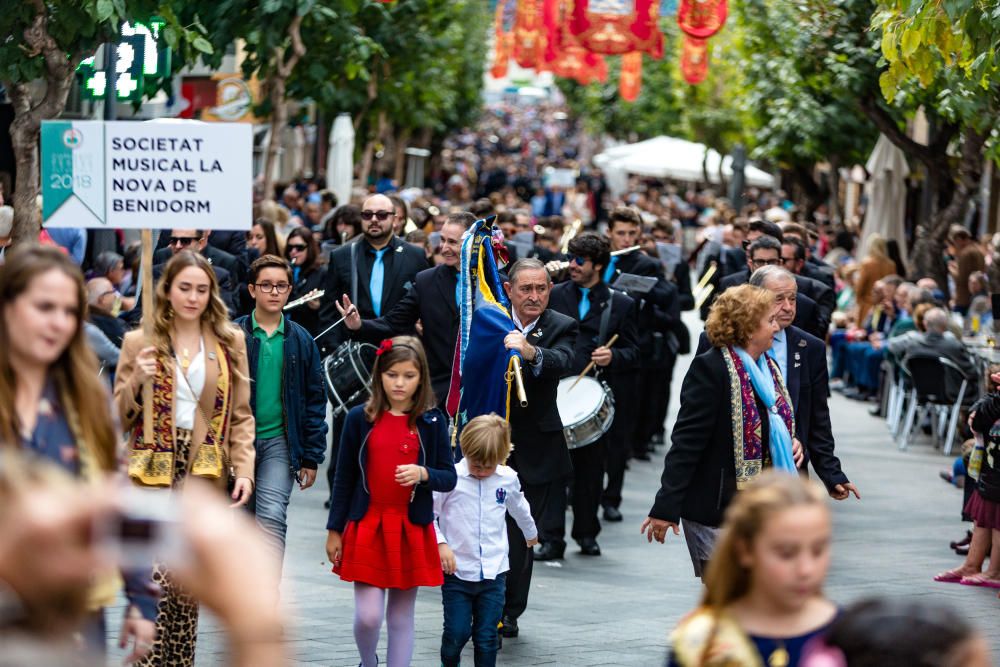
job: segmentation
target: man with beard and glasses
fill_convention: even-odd
[[[337,248],[330,253],[320,312],[321,327],[325,330],[341,318],[338,303],[346,297],[362,319],[375,319],[390,311],[409,291],[418,273],[429,267],[423,251],[394,235],[396,210],[392,201],[384,195],[374,195],[364,201],[361,212],[362,235],[354,241]],[[348,338],[348,329],[341,324],[327,332],[317,341],[324,355],[331,353]],[[333,423],[332,434],[333,447],[327,474],[329,485],[332,490],[340,434],[344,415],[340,415]]]

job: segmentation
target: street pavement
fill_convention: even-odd
[[[652,462],[632,462],[626,480],[622,523],[605,525],[599,539],[603,556],[584,557],[570,547],[563,562],[536,563],[528,609],[520,620],[520,637],[504,641],[498,665],[663,665],[667,635],[678,619],[698,602],[702,587],[693,574],[683,538],[670,535],[665,545],[647,543],[638,532],[658,486],[664,448],[660,449]],[[834,555],[826,593],[841,606],[866,596],[893,596],[951,604],[982,630],[995,629],[1000,603],[994,591],[932,582],[932,575],[960,563],[947,543],[964,535],[966,525],[959,522],[962,492],[939,479],[938,472],[952,463],[922,439],[905,453],[895,449],[883,421],[867,414],[870,404],[856,403],[835,394],[831,400],[836,447],[846,473],[859,488],[863,499],[834,503]],[[315,489],[293,493],[282,593],[292,622],[288,651],[295,665],[350,667],[359,663],[352,636],[353,588],[331,573],[324,552],[326,511],[322,508],[326,490],[322,475]],[[416,647],[412,665],[437,666],[442,620],[440,592],[426,588],[419,593],[416,610]],[[198,642],[197,666],[225,665],[225,637],[213,619],[203,612]],[[677,408],[676,396],[690,357],[677,364],[670,424]],[[996,658],[1000,658],[1000,637],[994,631],[989,637]],[[472,665],[471,641],[462,659]],[[385,662],[385,629],[378,655]],[[688,322],[694,332],[699,325],[694,318]]]

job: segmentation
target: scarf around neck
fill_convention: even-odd
[[[159,370],[153,381],[153,435],[148,440],[143,432],[143,419],[138,419],[133,431],[129,460],[129,477],[143,486],[171,486],[173,482],[175,451],[174,407],[175,391],[174,385],[176,362],[172,356],[162,352],[157,356]],[[212,412],[210,419],[205,416],[199,405],[196,409],[196,422],[200,419],[207,422],[206,435],[202,443],[193,443],[191,475],[216,479],[223,474],[223,442],[228,425],[232,396],[231,361],[224,347],[216,341],[216,356],[219,361],[219,372]]]
[[[762,471],[764,462],[762,428],[762,419],[758,411],[755,395],[760,397],[768,411],[769,441],[770,456],[773,467],[794,472],[791,435],[794,431],[794,417],[791,407],[791,402],[775,362],[763,353],[756,363],[743,349],[728,346],[721,349],[730,379],[730,402],[737,489],[742,489],[754,477]]]

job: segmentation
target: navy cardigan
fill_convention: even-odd
[[[370,497],[366,479],[367,442],[373,426],[365,417],[364,406],[356,406],[348,412],[340,439],[335,480],[327,525],[327,529],[343,533],[347,520],[358,521],[362,519],[367,511]],[[417,464],[428,469],[428,479],[418,484],[408,512],[409,521],[417,525],[430,525],[434,519],[432,491],[447,492],[455,488],[457,480],[448,434],[447,421],[443,413],[435,407],[417,418],[417,429],[420,446]]]

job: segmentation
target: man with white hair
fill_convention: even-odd
[[[829,382],[825,344],[819,339],[792,325],[796,315],[797,284],[793,273],[776,265],[768,265],[755,270],[750,277],[749,284],[772,291],[776,297],[775,318],[780,328],[768,353],[778,365],[785,382],[794,411],[796,432],[795,436],[804,446],[806,457],[802,467],[809,461],[832,497],[843,501],[852,493],[859,498],[858,491],[842,471],[840,462],[833,451],[835,446],[828,403]],[[709,343],[703,333],[699,346],[698,354],[708,349]]]
[[[13,208],[5,205],[0,207],[0,265],[4,260],[6,252],[12,242],[13,214]]]
[[[960,368],[964,378],[973,383],[978,376],[978,371],[965,346],[949,330],[950,315],[942,308],[935,307],[927,311],[924,317],[925,332],[918,335],[903,336],[888,340],[888,351],[897,358],[904,361],[912,356],[934,356],[943,357],[955,363]]]

